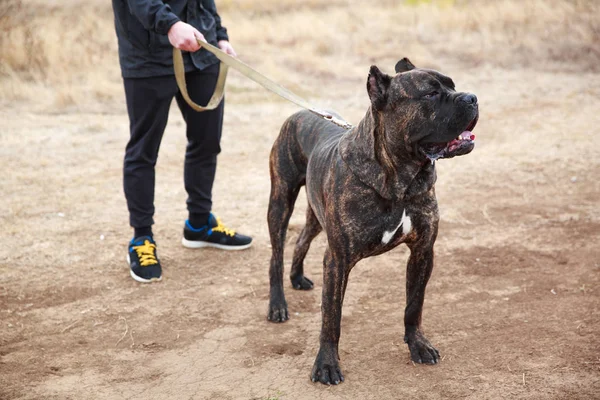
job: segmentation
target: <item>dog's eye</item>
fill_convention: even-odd
[[[435,91],[433,91],[429,93],[424,96],[427,99],[432,99],[436,97],[439,93],[437,90]]]

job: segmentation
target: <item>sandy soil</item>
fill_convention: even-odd
[[[459,89],[477,93],[482,108],[475,151],[466,157],[439,161],[437,190],[442,219],[436,249],[436,266],[428,288],[423,327],[444,358],[438,366],[415,366],[410,362],[408,349],[403,342],[404,272],[408,252],[405,247],[359,264],[351,276],[344,309],[340,349],[346,382],[336,388],[310,383],[309,375],[317,348],[320,320],[321,261],[326,239],[318,236],[307,257],[306,268],[317,287],[312,292],[296,292],[286,285],[291,321],[278,325],[267,322],[269,244],[266,219],[269,186],[267,154],[283,120],[297,108],[251,86],[245,93],[230,93],[215,193],[215,210],[227,224],[255,237],[254,247],[242,253],[184,249],[179,242],[186,213],[182,169],[185,140],[182,121],[175,108],[162,145],[158,166],[155,233],[164,267],[164,282],[141,286],[130,278],[125,264],[126,244],[131,236],[121,184],[121,168],[128,124],[122,102],[98,112],[33,113],[26,104],[10,105],[0,111],[0,221],[0,399],[329,399],[464,398],[585,399],[600,398],[600,210],[599,111],[600,79],[597,74],[459,66],[441,57],[439,68],[454,79]],[[365,61],[364,74],[341,78],[319,76],[306,80],[318,103],[334,107],[353,123],[358,121],[368,106],[364,85],[370,61]],[[303,224],[305,198],[302,194],[291,224],[286,255],[288,272],[293,244]],[[393,68],[392,58],[376,62],[389,71]],[[233,72],[233,83],[243,79]]]

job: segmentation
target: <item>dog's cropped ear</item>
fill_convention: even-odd
[[[382,73],[375,65],[371,66],[367,82],[367,89],[371,102],[375,109],[379,110],[383,109],[386,103],[387,99],[387,92],[389,88],[391,81],[391,77],[386,74]]]
[[[406,57],[397,62],[395,69],[396,73],[406,72],[412,70],[416,68],[407,57],[406,59]]]

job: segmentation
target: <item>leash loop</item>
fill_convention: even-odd
[[[201,106],[194,102],[188,94],[185,76],[185,68],[181,50],[174,48],[173,54],[173,58],[176,81],[183,98],[191,108],[198,112],[201,112],[215,109],[222,101],[224,94],[224,89],[228,70],[228,66],[223,63],[220,64],[219,73],[216,85],[215,90],[209,101],[205,106]]]

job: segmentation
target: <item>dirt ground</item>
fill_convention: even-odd
[[[158,161],[155,234],[164,270],[164,281],[146,286],[130,279],[126,263],[126,246],[131,234],[120,180],[128,123],[123,100],[98,108],[72,108],[58,112],[33,109],[23,102],[5,103],[0,111],[0,242],[0,399],[464,399],[600,399],[600,162],[597,149],[600,138],[600,74],[488,64],[468,66],[443,53],[436,57],[436,67],[453,78],[459,90],[471,91],[479,97],[481,113],[474,152],[466,156],[438,162],[437,192],[441,215],[434,270],[426,296],[423,327],[431,342],[441,351],[443,361],[435,366],[412,365],[403,337],[404,281],[408,250],[404,247],[360,263],[351,274],[343,312],[340,354],[346,381],[336,388],[310,382],[309,375],[319,343],[322,256],[327,242],[322,234],[314,241],[306,261],[307,275],[315,281],[315,290],[301,293],[285,285],[291,319],[282,325],[267,322],[269,245],[266,216],[269,189],[268,154],[283,120],[297,109],[232,73],[230,90],[213,209],[230,226],[254,236],[254,247],[241,253],[183,249],[180,242],[186,212],[182,173],[185,137],[179,112],[174,106]],[[401,54],[366,60],[351,67],[365,72],[340,77],[342,69],[307,77],[303,83],[316,103],[336,109],[351,122],[358,122],[368,107],[365,83],[369,65],[374,62],[389,72]],[[294,243],[302,227],[306,200],[302,193],[291,221],[286,252],[286,276]]]

